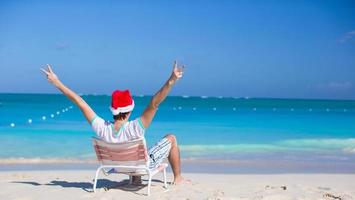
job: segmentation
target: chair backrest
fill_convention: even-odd
[[[98,138],[93,137],[93,145],[96,152],[97,158],[102,164],[107,165],[118,165],[133,166],[142,165],[149,166],[149,161],[147,152],[146,143],[144,138],[136,140],[123,143],[108,143]]]

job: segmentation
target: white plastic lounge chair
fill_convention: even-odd
[[[100,163],[100,165],[96,171],[93,189],[95,193],[96,191],[97,181],[100,170],[107,176],[105,169],[109,169],[114,168],[117,173],[123,173],[129,175],[130,183],[132,182],[132,176],[139,176],[148,175],[148,186],[147,195],[150,196],[150,190],[152,177],[158,173],[158,172],[163,171],[164,177],[164,187],[167,188],[166,169],[168,165],[167,163],[163,163],[159,166],[153,169],[149,169],[149,161],[147,151],[145,138],[141,139],[119,144],[108,143],[100,139],[93,137],[93,145],[96,152],[97,158]]]

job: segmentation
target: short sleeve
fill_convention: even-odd
[[[131,139],[134,139],[144,137],[145,131],[145,129],[140,118],[138,118],[134,120],[129,123],[129,128],[131,136]]]
[[[96,133],[98,137],[103,138],[105,137],[105,126],[106,128],[105,121],[103,119],[97,116],[96,116],[92,119],[91,124],[91,125],[93,129]]]

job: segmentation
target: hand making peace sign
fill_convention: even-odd
[[[170,80],[176,81],[180,79],[183,75],[184,70],[185,66],[184,65],[180,65],[180,67],[177,63],[177,61],[174,61],[173,67],[173,71],[171,75]]]
[[[56,84],[59,80],[57,76],[53,71],[51,68],[51,67],[48,63],[47,66],[47,70],[42,68],[41,67],[41,71],[47,75],[47,77],[48,81],[52,83],[52,84]]]

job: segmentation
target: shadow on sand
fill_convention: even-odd
[[[143,194],[136,192],[147,186],[147,184],[134,185],[130,184],[128,179],[123,180],[119,182],[113,181],[106,179],[98,179],[97,185],[97,189],[103,188],[106,191],[113,189],[120,189],[120,190],[132,192],[136,194],[143,195]],[[39,186],[60,186],[64,188],[79,188],[87,192],[93,192],[93,183],[91,182],[72,182],[57,180],[53,180],[53,181],[43,184],[37,182],[25,181],[15,181],[10,183],[30,184],[28,185]],[[160,180],[157,180],[153,179],[152,182],[164,183]],[[147,180],[142,180],[145,181]]]

